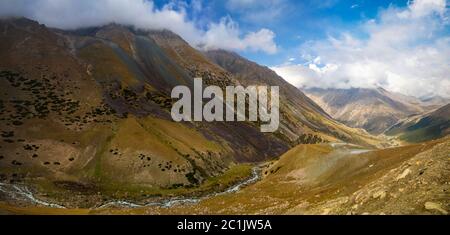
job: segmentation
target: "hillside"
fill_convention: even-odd
[[[400,120],[412,115],[421,114],[445,104],[440,102],[446,99],[431,99],[423,101],[413,97],[406,96],[396,93],[390,92],[382,88],[372,89],[361,88],[341,89],[330,89],[313,88],[309,89],[305,89],[305,93],[328,113],[334,118],[352,127],[362,128],[372,134],[378,135],[382,133],[388,128]]]
[[[0,213],[25,214],[213,214],[278,214],[367,215],[404,214],[447,215],[449,211],[448,182],[450,168],[448,157],[448,150],[450,146],[449,137],[435,141],[383,150],[367,150],[351,145],[333,143],[329,144],[301,145],[295,147],[276,160],[268,162],[261,166],[262,179],[236,192],[215,195],[198,201],[193,199],[184,203],[177,203],[164,207],[152,205],[141,206],[123,203],[121,207],[111,207],[76,209],[63,209],[34,206],[24,207],[0,203]]]
[[[399,136],[400,139],[409,142],[420,142],[430,140],[437,139],[450,134],[450,103],[438,109],[424,114],[414,116],[401,120],[386,130],[385,134],[392,136]]]
[[[387,214],[448,214],[450,201],[447,193],[450,188],[447,183],[450,167],[448,159],[448,150],[450,146],[450,139],[446,138],[423,144],[381,150],[369,151],[349,145],[320,144],[316,145],[300,145],[292,149],[275,161],[268,163],[262,169],[263,179],[258,182],[243,189],[239,193],[222,195],[202,201],[194,205],[183,205],[170,208],[147,207],[123,211],[117,211],[109,209],[93,211],[93,213],[108,214],[112,213],[181,214],[321,214],[339,215],[362,214],[382,215]]]
[[[282,95],[282,103],[289,98],[290,106],[281,107],[283,127],[276,133],[261,133],[257,124],[248,122],[188,122],[176,123],[171,120],[170,109],[173,101],[170,97],[171,88],[178,85],[192,86],[194,77],[201,76],[206,84],[213,84],[221,87],[246,83],[246,79],[227,71],[190,46],[179,36],[168,31],[141,31],[115,24],[102,27],[67,31],[52,29],[33,21],[22,18],[0,21],[3,32],[0,36],[0,126],[2,140],[0,147],[0,181],[10,184],[30,184],[38,190],[63,201],[64,205],[82,207],[91,206],[112,198],[146,198],[190,194],[200,194],[221,189],[250,175],[250,167],[243,163],[254,163],[276,158],[298,143],[312,143],[331,140],[374,145],[378,140],[339,123],[329,117],[310,100],[298,92],[288,96]],[[266,84],[277,85],[280,81],[272,79]],[[214,184],[206,183],[215,178]]]
[[[377,140],[369,135],[358,129],[350,128],[336,121],[331,117],[318,105],[297,88],[287,82],[273,71],[266,67],[259,65],[244,58],[235,53],[229,52],[223,50],[205,51],[205,55],[217,64],[232,74],[245,86],[254,84],[263,85],[275,85],[280,87],[281,123],[280,128],[280,132],[291,140],[297,140],[296,143],[306,143],[302,141],[304,133],[320,133],[319,138],[328,139],[338,139],[363,145],[367,143],[376,144]]]

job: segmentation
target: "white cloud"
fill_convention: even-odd
[[[220,23],[214,23],[210,24],[209,29],[205,34],[204,38],[205,42],[205,49],[217,49],[217,48],[242,50],[246,49],[254,51],[262,50],[267,53],[272,54],[277,52],[277,46],[274,41],[275,33],[267,29],[262,29],[256,32],[251,32],[247,34],[242,38],[239,35],[239,27],[230,17],[226,17],[221,19]]]
[[[356,33],[343,33],[337,37],[330,37],[325,40],[305,43],[300,49],[302,58],[306,59],[306,64],[288,64],[272,67],[277,73],[293,84],[299,87],[345,88],[354,87],[372,88],[380,86],[392,91],[415,96],[427,96],[431,94],[450,97],[450,37],[448,33],[448,11],[444,0],[416,0],[404,8],[391,7],[381,11],[376,19],[365,22]]]
[[[227,0],[226,4],[226,8],[232,12],[237,13],[241,15],[242,19],[252,22],[260,23],[265,22],[267,23],[272,22],[284,14],[286,14],[286,11],[290,9],[287,0]]]
[[[420,17],[428,15],[435,12],[439,14],[443,15],[446,9],[446,0],[415,0],[410,6],[410,11],[405,11],[406,13],[410,13],[412,17]]]
[[[168,29],[178,34],[195,46],[202,45],[208,48],[220,48],[232,50],[242,50],[262,51],[268,53],[275,53],[277,48],[274,41],[275,35],[272,31],[265,29],[244,34],[240,31],[238,25],[228,17],[204,27],[198,27],[196,23],[188,18],[186,11],[189,6],[194,12],[203,9],[200,1],[194,1],[189,5],[181,1],[173,1],[158,9],[152,1],[142,0],[28,0],[1,0],[0,5],[0,17],[21,16],[36,20],[51,27],[66,29],[73,29],[84,27],[101,26],[112,22],[129,25],[145,29]]]

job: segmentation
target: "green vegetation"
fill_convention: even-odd
[[[442,137],[445,136],[445,131],[449,129],[450,127],[450,121],[447,121],[446,123],[429,126],[418,128],[411,131],[404,132],[404,133],[400,135],[400,139],[409,142],[413,143],[417,143],[430,140],[434,140]]]
[[[210,193],[223,191],[235,184],[242,181],[251,176],[252,166],[248,164],[241,164],[233,166],[223,174],[219,176],[207,178],[204,183],[194,187],[186,187],[186,185],[171,185],[170,187],[164,188],[131,183],[109,182],[104,181],[99,184],[81,183],[66,181],[33,180],[32,184],[36,186],[39,192],[45,192],[46,195],[53,200],[69,204],[74,203],[67,199],[76,196],[81,196],[87,200],[78,203],[78,207],[85,208],[94,207],[99,201],[120,200],[142,201],[143,202],[155,200],[162,200],[169,197],[173,197],[190,196],[199,197]]]

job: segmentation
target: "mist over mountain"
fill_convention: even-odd
[[[450,211],[450,163],[448,154],[450,147],[450,52],[448,30],[449,8],[446,0],[362,1],[226,0],[222,1],[182,0],[65,0],[0,0],[0,214],[188,214],[211,215],[306,214],[372,215],[408,214],[447,215]],[[279,90],[279,95],[270,95],[266,101],[278,101],[270,110],[279,119],[263,120],[265,108],[252,110],[252,94],[237,94],[228,106],[246,107],[245,120],[187,120],[178,122],[173,112],[184,99],[189,100],[182,108],[184,115],[190,105],[206,118],[212,100],[220,102],[237,86]],[[214,88],[213,97],[197,100],[199,77],[204,87]],[[280,125],[275,132],[261,132],[261,126],[273,120]],[[183,89],[182,97],[172,98],[179,88]],[[220,115],[217,104],[210,111]],[[257,106],[265,105],[265,101],[258,99]],[[248,120],[255,113],[256,121]]]
[[[151,30],[160,30],[167,29],[180,35],[194,47],[205,49],[223,49],[241,51],[260,51],[271,54],[277,52],[278,47],[274,40],[276,35],[273,31],[262,27],[254,31],[242,32],[239,28],[239,24],[229,16],[225,16],[202,27],[199,26],[199,22],[189,16],[187,12],[192,10],[195,14],[202,11],[202,2],[196,1],[189,3],[182,1],[174,1],[158,5],[155,1],[139,0],[99,0],[95,1],[85,0],[54,1],[42,0],[31,1],[25,0],[8,0],[0,2],[0,18],[17,17],[24,17],[35,20],[50,27],[66,30],[73,30],[92,27],[101,27],[113,23],[130,26],[136,29]]]
[[[390,91],[418,98],[426,96],[439,96],[450,98],[448,90],[450,86],[450,63],[450,46],[448,34],[448,22],[449,14],[448,1],[442,0],[416,0],[414,1],[405,1],[406,5],[401,7],[391,2],[387,8],[379,8],[375,17],[361,18],[359,22],[344,29],[332,30],[324,38],[317,40],[309,40],[298,46],[294,51],[296,52],[282,63],[270,67],[278,74],[295,86],[301,88],[343,89],[358,88],[374,89],[381,87]]]

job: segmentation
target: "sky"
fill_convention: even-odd
[[[66,29],[99,26],[113,22],[146,29],[169,29],[180,35],[194,47],[202,50],[223,49],[234,51],[251,60],[271,68],[289,82],[298,87],[344,88],[357,87],[368,88],[381,87],[395,92],[418,97],[424,97],[436,95],[450,97],[450,39],[449,0],[249,0],[95,0],[0,0],[0,17],[23,16],[36,20],[51,27]]]

